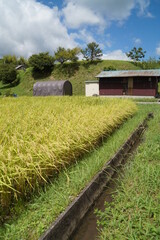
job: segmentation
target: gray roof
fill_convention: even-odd
[[[149,70],[129,70],[113,71],[103,71],[95,77],[100,78],[105,78],[110,77],[108,78],[115,77],[128,77],[145,76],[147,77],[158,76],[156,77],[160,76],[160,69],[153,69]]]
[[[23,65],[19,65],[14,68],[17,70],[21,68],[25,68],[25,66]]]
[[[99,80],[86,80],[85,83],[99,83]]]

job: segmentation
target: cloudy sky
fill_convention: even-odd
[[[59,46],[67,48],[72,48],[76,46],[84,48],[90,42],[94,41],[98,43],[103,51],[103,59],[126,59],[125,53],[135,46],[140,47],[147,51],[146,58],[152,57],[159,58],[160,54],[160,0],[63,0],[0,0],[0,57],[7,54],[13,54],[20,56],[28,57],[32,54],[47,51],[53,54]]]

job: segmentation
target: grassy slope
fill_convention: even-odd
[[[84,95],[85,93],[85,81],[87,80],[91,80],[96,79],[95,76],[99,73],[106,67],[112,66],[118,70],[124,70],[139,69],[131,62],[124,61],[110,60],[105,60],[105,61],[90,63],[83,61],[85,62],[70,63],[66,63],[63,65],[58,64],[56,65],[55,66],[51,76],[48,77],[36,76],[34,80],[31,73],[31,68],[27,69],[26,72],[21,71],[19,72],[21,80],[19,85],[15,87],[10,87],[3,85],[0,81],[0,92],[5,95],[6,91],[10,90],[15,93],[19,96],[25,95],[28,96],[32,96],[33,92],[33,84],[38,80],[44,80],[48,79],[53,80],[63,80],[67,79],[70,80],[73,86],[73,94],[76,95]]]
[[[103,146],[102,146],[86,156],[80,161],[74,164],[66,170],[62,171],[56,181],[54,181],[51,185],[47,187],[46,191],[41,193],[39,197],[35,197],[29,204],[22,203],[21,207],[19,206],[15,209],[17,217],[15,215],[12,220],[6,223],[5,228],[1,226],[0,229],[0,239],[10,239],[14,240],[23,239],[36,239],[47,229],[50,224],[66,207],[77,195],[84,187],[102,167],[107,160],[113,155],[124,142],[137,125],[141,122],[148,112],[153,107],[149,106],[139,106],[139,110],[135,116],[131,118],[104,142]]]
[[[159,191],[160,187],[160,151],[159,147],[160,141],[160,115],[159,106],[151,106],[152,110],[155,114],[154,119],[149,123],[149,127],[145,134],[145,140],[138,149],[138,152],[132,162],[129,163],[125,168],[125,172],[123,178],[118,181],[120,185],[116,195],[114,197],[114,202],[106,204],[106,208],[104,212],[99,212],[100,219],[99,224],[102,228],[100,231],[100,239],[106,240],[107,239],[141,239],[145,240],[156,239],[160,239],[160,195]]]
[[[35,81],[32,76],[31,73],[31,68],[29,68],[25,71],[27,72],[21,71],[19,71],[20,79],[20,84],[14,87],[10,87],[9,85],[3,85],[1,81],[0,84],[0,91],[3,95],[10,91],[12,93],[14,93],[18,95],[19,96],[24,96],[22,95],[28,96],[32,96],[33,92],[33,85],[35,82]]]

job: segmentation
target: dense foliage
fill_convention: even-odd
[[[80,53],[80,49],[78,47],[71,49],[67,49],[60,47],[59,47],[55,53],[55,57],[54,55],[55,60],[61,63],[62,64],[67,61],[71,61],[74,62],[78,60],[78,54]]]
[[[2,59],[2,63],[7,64],[22,65],[27,66],[28,64],[27,60],[23,57],[21,55],[18,59],[15,55],[4,55]]]
[[[159,69],[160,67],[160,60],[156,60],[155,58],[149,58],[148,60],[140,62],[137,64],[143,69]]]
[[[0,64],[0,82],[1,80],[3,84],[9,84],[16,80],[17,74],[16,70],[15,69],[15,65],[13,64],[6,63],[8,64]]]
[[[42,73],[47,72],[51,72],[53,68],[54,62],[54,60],[52,56],[50,56],[48,52],[46,52],[42,53],[44,52],[37,54],[33,54],[29,59],[29,63],[32,68],[33,66],[33,70],[36,72],[40,72]]]
[[[4,64],[15,64],[16,66],[17,62],[17,57],[14,55],[6,55],[4,56],[3,56],[2,60]]]

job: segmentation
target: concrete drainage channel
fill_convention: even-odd
[[[153,118],[153,114],[151,112],[145,119],[131,135],[128,139],[122,146],[116,154],[108,161],[104,167],[93,179],[88,185],[80,194],[69,206],[56,220],[39,240],[64,240],[73,239],[73,234],[78,227],[84,217],[96,200],[101,194],[106,186],[109,184],[111,179],[115,173],[116,169],[121,165],[123,161],[135,146],[136,145],[147,126],[147,123],[150,118]],[[93,239],[91,235],[89,239]]]

